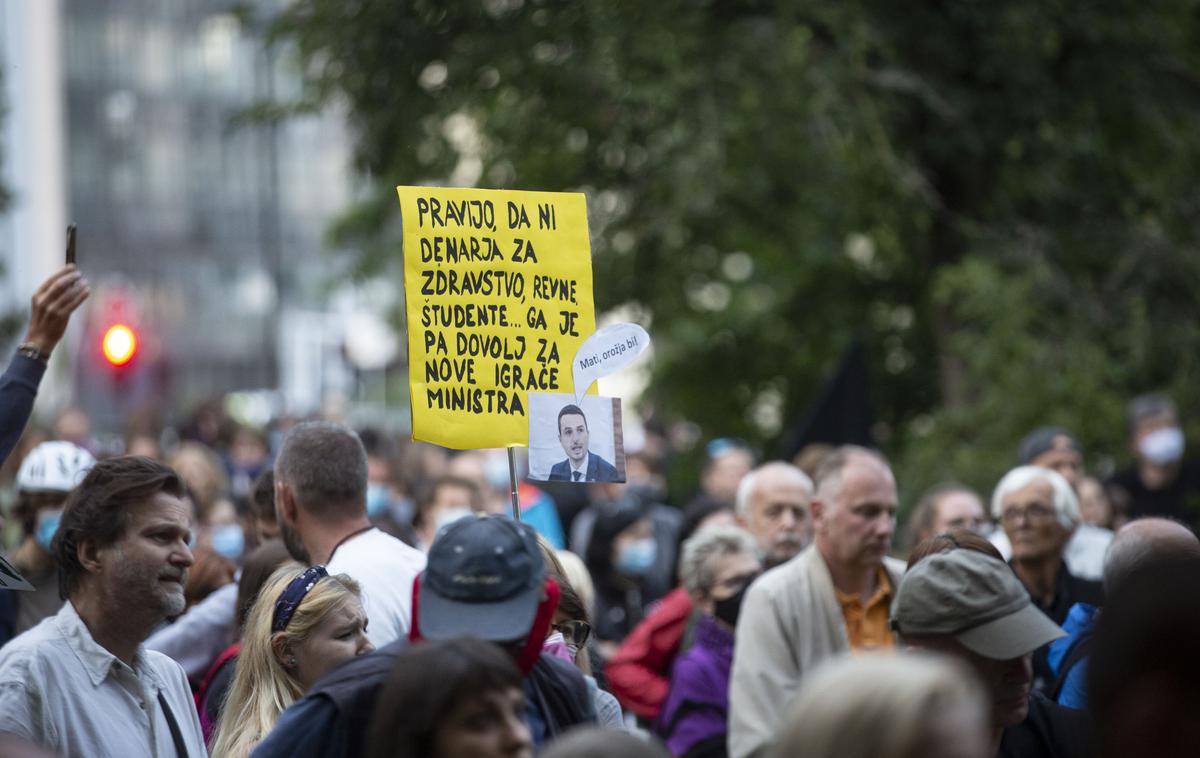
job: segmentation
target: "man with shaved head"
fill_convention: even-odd
[[[1167,518],[1142,518],[1129,523],[1117,532],[1106,554],[1103,573],[1105,594],[1110,594],[1143,568],[1165,561],[1200,558],[1200,540],[1186,525]],[[1087,706],[1086,683],[1087,658],[1090,654],[1091,638],[1101,609],[1085,603],[1077,603],[1071,607],[1063,626],[1070,636],[1054,641],[1049,647],[1049,662],[1057,678],[1048,693],[1063,705],[1080,708]]]
[[[729,755],[735,758],[763,755],[778,725],[782,712],[806,672],[816,663],[844,651],[893,647],[895,642],[888,624],[888,614],[904,565],[886,556],[894,531],[898,498],[895,480],[888,462],[875,451],[847,445],[830,453],[817,471],[816,492],[810,505],[815,542],[793,559],[761,576],[748,590],[738,620],[731,681]]]
[[[1147,517],[1130,522],[1118,531],[1106,555],[1104,571],[1104,583],[1106,591],[1110,592],[1129,576],[1150,562],[1167,559],[1200,557],[1200,539],[1184,524],[1167,518]]]

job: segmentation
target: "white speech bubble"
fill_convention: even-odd
[[[641,326],[631,323],[618,323],[597,330],[582,343],[573,359],[574,390],[577,401],[582,399],[592,384],[599,378],[613,373],[634,361],[649,345],[650,337]]]

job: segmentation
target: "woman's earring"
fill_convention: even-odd
[[[294,657],[289,657],[287,661],[287,667],[291,668],[295,668],[297,665],[297,659]]]

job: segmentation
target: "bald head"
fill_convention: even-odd
[[[1112,593],[1117,586],[1135,572],[1149,564],[1164,560],[1187,558],[1200,558],[1200,541],[1190,529],[1181,523],[1166,518],[1142,518],[1129,523],[1118,531],[1106,553],[1103,578],[1106,593]]]
[[[817,490],[811,506],[813,516],[816,547],[831,568],[867,573],[878,569],[888,549],[895,526],[895,517],[898,505],[896,483],[888,462],[876,452],[858,446],[843,446],[829,454],[817,472]]]
[[[876,451],[856,445],[844,445],[833,450],[822,461],[816,472],[816,497],[827,504],[837,502],[848,472],[857,475],[884,477],[895,482],[888,461]]]

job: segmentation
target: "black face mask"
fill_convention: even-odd
[[[714,617],[736,628],[736,624],[744,598],[752,580],[746,582],[738,592],[726,598],[714,601]]]

